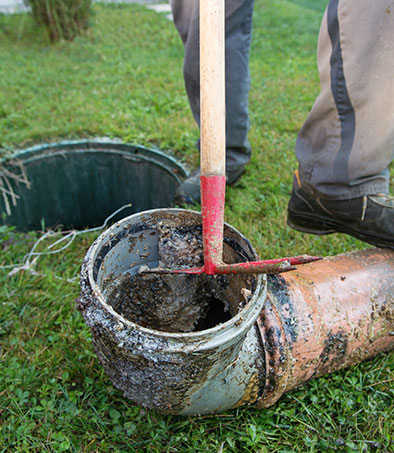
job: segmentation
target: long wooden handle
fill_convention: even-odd
[[[202,176],[219,175],[225,175],[225,152],[226,148],[225,123],[225,0],[200,0],[200,103],[201,155],[200,160],[201,172]]]

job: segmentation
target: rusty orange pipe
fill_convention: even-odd
[[[323,260],[302,266],[296,270],[270,278],[266,303],[257,321],[264,348],[266,375],[263,394],[255,403],[261,408],[270,406],[278,400],[282,394],[296,388],[312,379],[370,358],[383,351],[388,351],[394,348],[394,252],[387,249],[368,249],[363,251],[326,258]]]

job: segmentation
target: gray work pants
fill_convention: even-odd
[[[296,154],[299,161],[299,174],[302,185],[323,197],[335,199],[346,199],[379,193],[388,193],[389,177],[388,166],[394,156],[394,0],[330,0],[321,25],[318,48],[318,64],[321,83],[321,92],[315,102],[309,115],[298,136],[296,147]]]
[[[251,151],[248,139],[249,122],[248,107],[248,94],[250,85],[249,64],[249,53],[251,41],[252,27],[253,0],[226,0],[226,36],[225,41],[226,49],[226,170],[236,169],[246,164],[250,159]],[[199,82],[199,0],[170,0],[174,21],[183,42],[185,50],[184,65],[184,76],[187,94],[193,115],[198,125],[200,121]]]
[[[321,25],[318,48],[318,63],[321,85],[321,91],[297,138],[296,153],[299,163],[299,175],[303,186],[323,197],[337,199],[346,199],[378,193],[388,193],[389,177],[388,166],[394,157],[394,0],[330,0]],[[248,61],[251,33],[252,0],[227,0],[226,27],[226,82],[228,162],[247,162],[250,157],[250,148],[247,140],[248,122],[247,94],[249,89]],[[186,86],[192,110],[197,122],[199,122],[198,15],[198,0],[171,0],[175,23],[185,45],[185,56],[184,71]]]

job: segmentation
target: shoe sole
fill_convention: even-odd
[[[342,233],[350,235],[362,241],[378,247],[394,249],[394,243],[368,235],[361,233],[350,228],[337,223],[331,219],[329,219],[311,214],[295,214],[289,211],[288,210],[287,224],[292,228],[298,231],[310,234],[323,235],[335,233]]]

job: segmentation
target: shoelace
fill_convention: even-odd
[[[363,221],[365,220],[365,216],[368,202],[368,196],[363,196],[362,203],[362,208],[361,221]]]
[[[381,193],[379,193],[374,196],[381,197],[386,201],[392,201],[394,200],[394,196],[393,196],[389,194]]]

